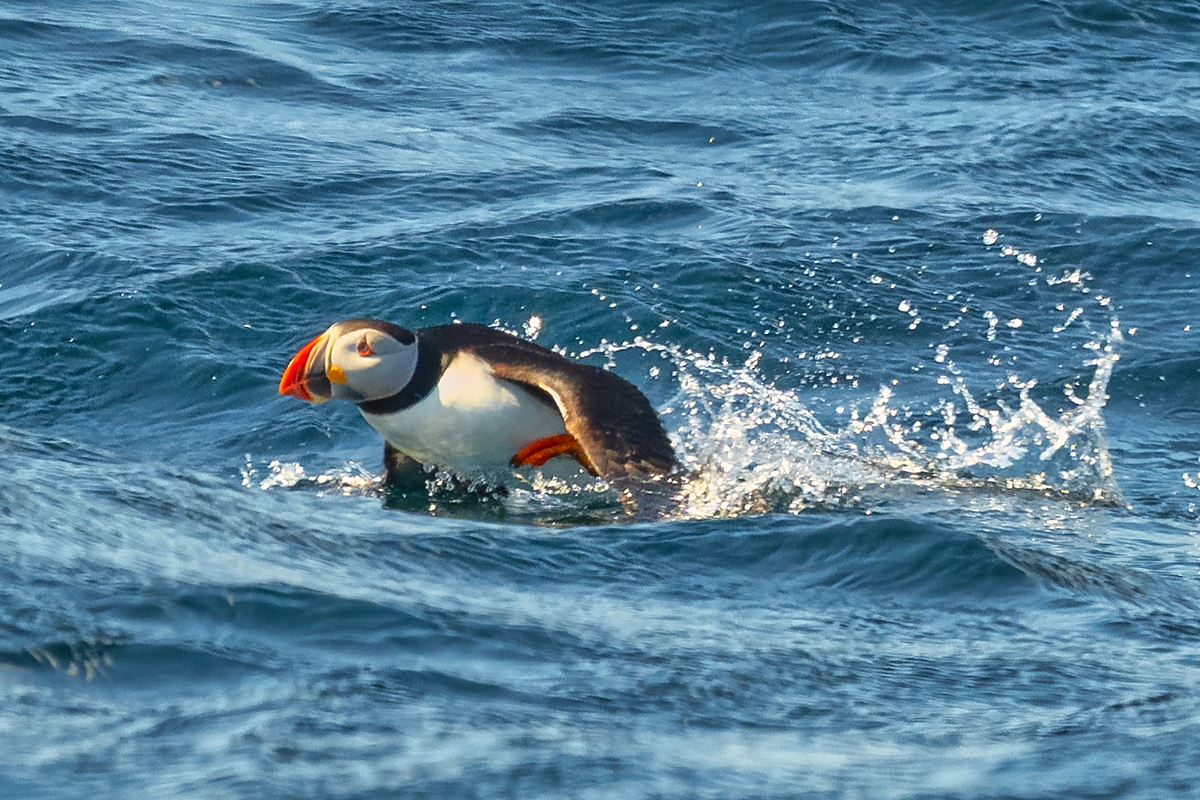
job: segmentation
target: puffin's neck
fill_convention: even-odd
[[[440,380],[445,368],[441,354],[437,349],[426,343],[418,334],[417,339],[418,353],[414,372],[404,387],[394,394],[376,399],[357,403],[362,412],[376,415],[394,413],[409,407],[420,401],[430,393]]]

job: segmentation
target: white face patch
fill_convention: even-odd
[[[372,328],[357,328],[342,332],[335,327],[330,329],[330,341],[326,350],[326,374],[330,381],[333,397],[360,402],[388,397],[402,390],[408,383],[415,371],[418,351],[416,343],[403,344],[388,334]]]

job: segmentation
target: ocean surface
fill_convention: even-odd
[[[0,12],[0,790],[2,798],[1162,798],[1200,795],[1200,3],[1158,0],[535,2],[42,2],[3,0]],[[516,333],[632,380],[658,409],[684,463],[681,489],[658,508],[631,513],[603,485],[576,492],[535,477],[485,499],[430,486],[429,496],[386,497],[380,485],[381,441],[349,404],[308,405],[276,392],[290,355],[335,320],[370,315],[411,327],[475,321]]]

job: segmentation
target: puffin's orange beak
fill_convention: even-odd
[[[324,377],[323,365],[316,362],[324,362],[324,348],[327,342],[328,331],[316,337],[297,352],[290,361],[283,374],[279,386],[279,394],[292,396],[311,403],[321,403],[330,399],[330,395],[319,390],[328,387],[328,380]],[[317,367],[319,378],[314,382],[309,382],[313,372],[313,367]],[[315,395],[313,389],[318,390]]]

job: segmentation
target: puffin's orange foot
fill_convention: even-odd
[[[509,464],[515,468],[523,466],[540,467],[553,458],[560,455],[571,455],[586,470],[594,477],[600,475],[591,463],[576,439],[570,434],[565,433],[537,440],[522,449],[511,460]]]

